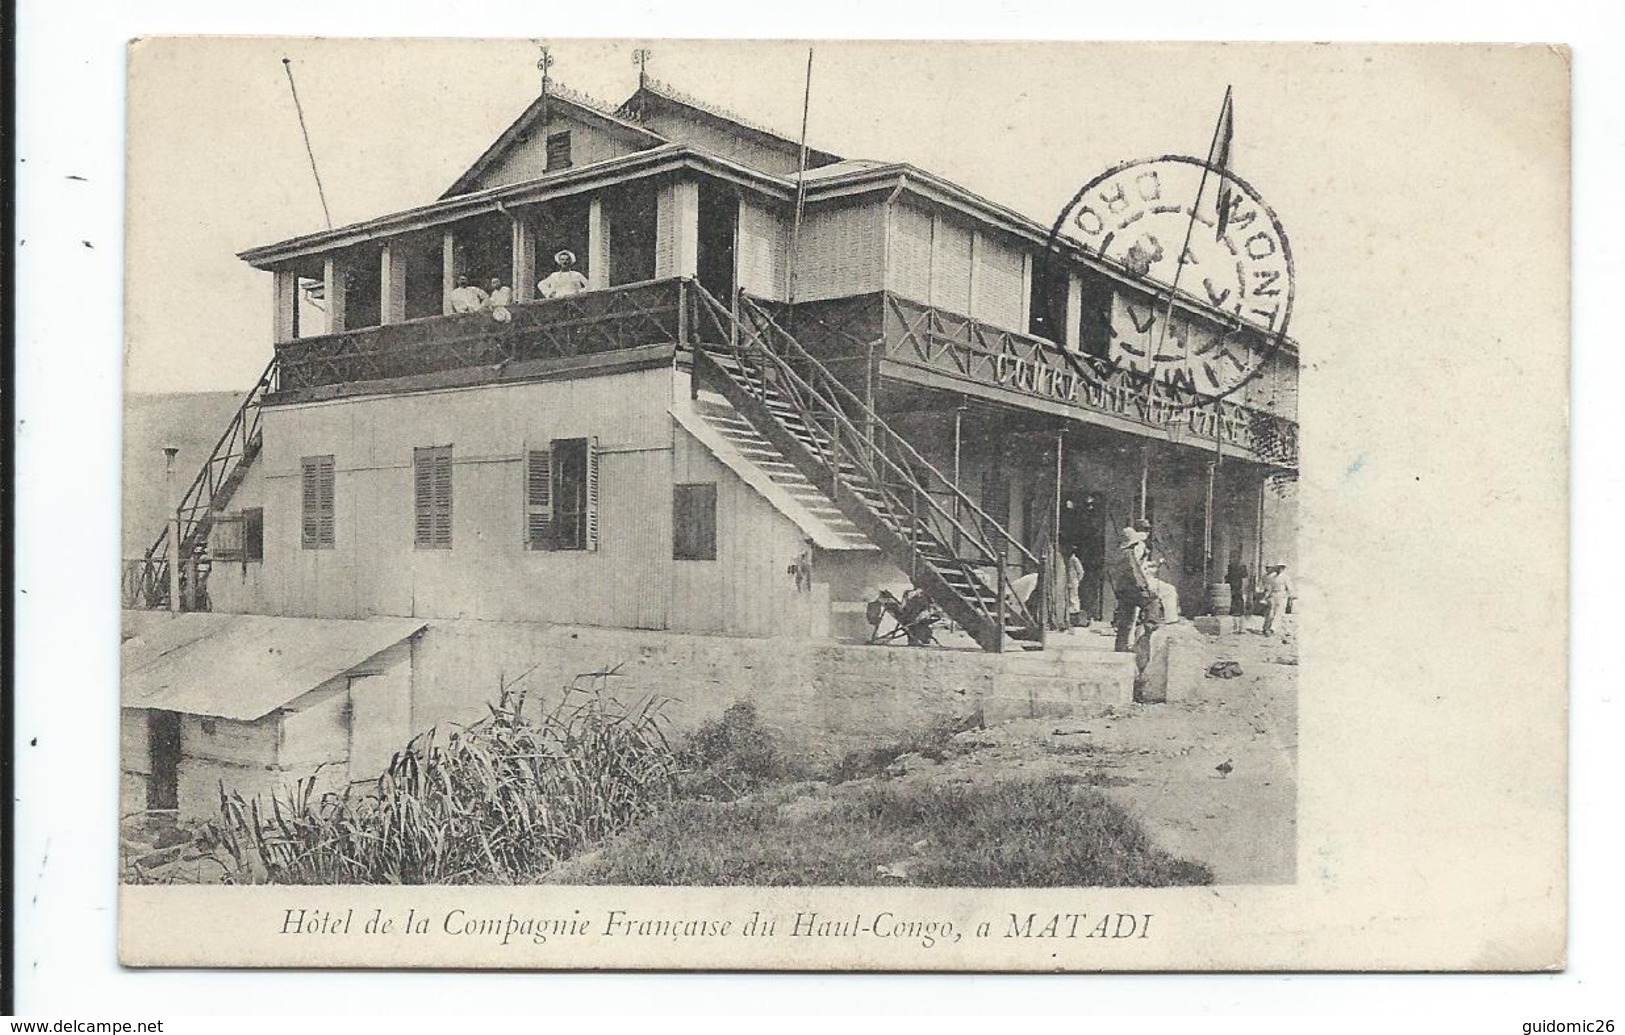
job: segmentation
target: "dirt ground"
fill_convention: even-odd
[[[1025,719],[960,734],[941,763],[906,755],[892,770],[905,780],[978,781],[1020,777],[1072,779],[1098,789],[1132,810],[1164,850],[1208,864],[1221,884],[1291,883],[1296,875],[1296,645],[1250,631],[1203,638],[1209,652],[1203,672],[1215,661],[1234,660],[1243,674],[1230,679],[1200,676],[1197,686],[1170,687],[1170,702],[1113,707],[1102,717],[1081,720]],[[1228,761],[1228,775],[1216,769]]]

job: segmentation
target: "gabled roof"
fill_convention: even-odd
[[[619,137],[640,148],[654,147],[668,142],[660,134],[620,117],[606,105],[561,84],[551,83],[545,93],[540,94],[440,198],[446,199],[474,191],[480,177],[499,160],[528,136],[533,126],[544,123],[551,114],[560,112]]]
[[[616,110],[618,115],[633,122],[643,118],[649,110],[671,111],[737,134],[768,146],[798,152],[801,146],[799,141],[731,112],[688,95],[652,77],[645,77],[640,83],[639,89]],[[842,161],[841,156],[808,146],[807,165],[809,169]]]

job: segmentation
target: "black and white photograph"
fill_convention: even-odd
[[[812,969],[1277,969],[1486,965],[1442,934],[1438,945],[1337,941],[1338,896],[1379,896],[1350,873],[1405,853],[1328,832],[1327,819],[1381,812],[1386,794],[1452,801],[1423,762],[1352,783],[1342,767],[1363,729],[1402,755],[1415,743],[1404,710],[1434,696],[1408,667],[1467,650],[1476,607],[1511,573],[1459,570],[1476,534],[1426,523],[1473,487],[1433,477],[1431,449],[1478,427],[1482,411],[1447,418],[1452,279],[1495,248],[1484,200],[1515,189],[1531,213],[1567,211],[1567,69],[1561,52],[1517,47],[152,38],[130,43],[121,519],[118,872],[122,958],[129,964],[792,967]],[[1526,704],[1560,722],[1523,743],[1524,778],[1507,796],[1501,860],[1460,839],[1475,894],[1506,869],[1547,889],[1519,899],[1529,937],[1490,964],[1530,970],[1562,958],[1562,687],[1551,669]],[[1540,239],[1522,255],[1525,294],[1498,324],[1507,337],[1552,334],[1526,353],[1519,405],[1492,407],[1537,456],[1566,435],[1566,238]],[[1457,674],[1525,681],[1542,651],[1560,649],[1564,613],[1524,612],[1527,623],[1477,652]],[[1329,899],[1215,949],[1180,910]],[[1389,596],[1421,589],[1448,570],[1442,630],[1400,626]],[[1360,579],[1360,552],[1414,551],[1418,588]],[[164,901],[199,918],[186,940],[154,920]],[[1537,596],[1564,586],[1560,569],[1524,585]],[[1467,162],[1455,143],[1494,124]],[[1469,237],[1430,237],[1428,226],[1463,225]],[[1457,425],[1419,440],[1415,420]]]

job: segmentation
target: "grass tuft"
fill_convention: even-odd
[[[533,718],[525,716],[525,693],[506,686],[487,717],[470,726],[421,734],[395,755],[379,780],[317,795],[314,775],[282,795],[265,800],[220,790],[220,817],[204,836],[230,865],[228,880],[237,883],[455,883],[523,880],[648,815],[673,798],[677,768],[657,701],[627,708],[603,691],[607,672],[577,678],[554,708]]]
[[[756,799],[734,802],[680,802],[614,838],[591,856],[563,865],[545,877],[550,882],[576,884],[833,886],[889,884],[989,887],[1166,886],[1209,884],[1214,876],[1205,865],[1175,857],[1156,847],[1133,816],[1095,791],[1057,781],[1006,781],[982,785],[880,783],[825,798],[785,803]]]

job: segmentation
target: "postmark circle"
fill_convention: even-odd
[[[1076,192],[1051,227],[1047,250],[1057,254],[1065,243],[1107,261],[1144,287],[1146,298],[1114,300],[1109,329],[1111,365],[1146,383],[1167,385],[1167,408],[1176,410],[1207,405],[1234,394],[1261,374],[1287,337],[1295,291],[1295,272],[1289,240],[1275,213],[1244,179],[1189,156],[1169,155],[1120,163],[1091,180]],[[1207,320],[1191,319],[1168,308],[1176,283],[1186,306],[1206,312]]]

